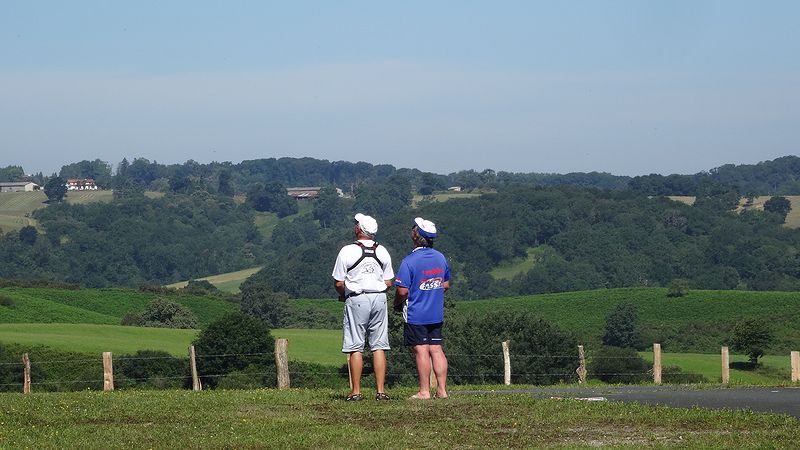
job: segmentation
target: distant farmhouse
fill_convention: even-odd
[[[319,195],[320,187],[291,187],[287,188],[287,194],[291,197],[299,199],[310,199],[317,198]]]
[[[93,190],[97,190],[98,188],[93,179],[68,179],[66,185],[68,191]]]
[[[27,192],[39,190],[40,186],[35,183],[26,181],[21,181],[17,182],[0,182],[0,192]]]
[[[288,187],[287,190],[287,194],[291,197],[298,199],[313,199],[319,197],[319,193],[322,187]],[[340,188],[336,188],[336,191],[339,197],[345,197],[345,195]]]

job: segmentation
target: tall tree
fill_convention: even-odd
[[[636,326],[637,317],[637,313],[635,305],[628,303],[619,303],[607,318],[605,333],[602,339],[604,345],[623,348],[635,348],[638,342]]]
[[[50,178],[44,187],[44,192],[47,197],[49,202],[58,203],[62,201],[66,194],[67,190],[66,184],[64,179],[58,176]]]
[[[785,221],[786,217],[791,209],[791,202],[785,197],[779,196],[772,197],[764,203],[764,209],[765,211],[777,214],[782,218],[782,221]]]

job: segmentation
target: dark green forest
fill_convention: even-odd
[[[136,286],[168,283],[261,265],[266,267],[249,281],[298,297],[331,297],[330,271],[338,248],[351,240],[351,218],[356,211],[374,215],[380,223],[378,238],[391,250],[396,265],[410,249],[408,234],[412,218],[420,215],[435,221],[443,232],[436,245],[450,258],[454,279],[453,296],[466,299],[611,287],[666,286],[674,279],[685,279],[693,289],[800,290],[799,232],[781,226],[786,212],[754,211],[738,214],[732,211],[741,194],[799,193],[800,159],[792,156],[753,165],[723,166],[703,174],[628,178],[599,173],[556,175],[466,171],[442,175],[378,165],[299,158],[267,159],[230,163],[163,165],[140,158],[120,163],[115,173],[101,160],[79,162],[62,168],[61,177],[96,177],[100,184],[115,189],[113,202],[82,205],[55,202],[33,213],[40,226],[5,234],[0,242],[0,278],[42,279],[92,286]],[[441,202],[424,201],[411,208],[413,194],[442,191],[452,184],[484,195]],[[286,186],[323,185],[321,195],[299,214],[296,202],[282,194]],[[497,266],[528,255],[533,248],[533,267],[511,279],[494,279],[489,271]],[[277,213],[277,224],[271,232],[263,235],[254,224],[258,211]],[[661,196],[669,194],[698,194],[694,207],[676,203]],[[0,171],[6,178],[20,175],[20,167],[10,166]],[[145,189],[166,192],[162,198],[145,198]],[[334,188],[352,195],[341,198]]]

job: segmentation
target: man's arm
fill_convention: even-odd
[[[449,288],[450,290],[450,281],[448,280],[443,282],[443,287],[446,292]]]
[[[345,300],[344,295],[345,297],[345,288],[344,281],[342,280],[334,280],[334,287],[337,292],[339,295],[339,301],[340,301],[344,302]]]
[[[408,292],[409,292],[408,288],[401,287],[397,286],[393,304],[395,309],[403,308],[402,307],[408,297]]]

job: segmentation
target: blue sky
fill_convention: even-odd
[[[729,163],[752,163],[800,152],[800,2],[674,1],[489,1],[323,2],[84,1],[62,2],[5,0],[0,7],[0,166],[20,164],[29,172],[54,172],[66,163],[97,158],[116,164],[123,158],[143,157],[164,163],[226,161],[287,156],[384,163],[442,173],[465,169],[534,172],[604,171],[622,175],[692,173]]]

